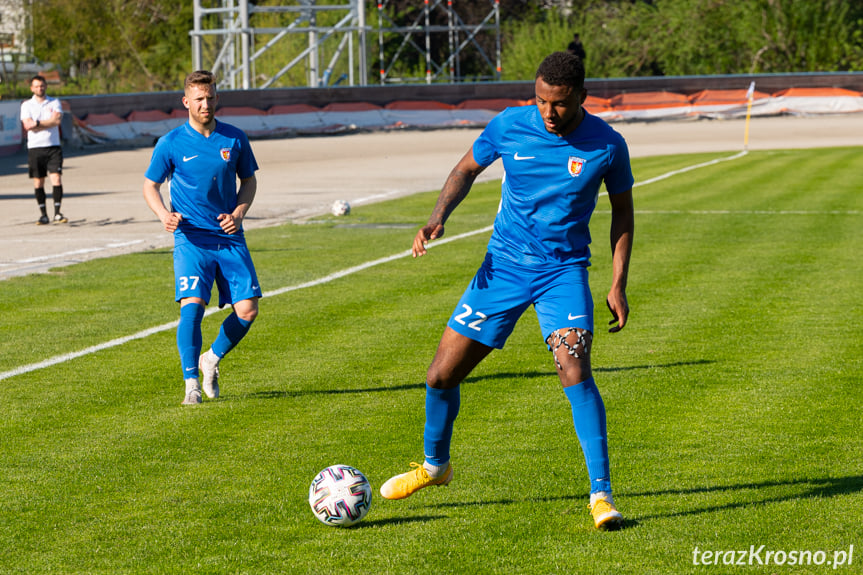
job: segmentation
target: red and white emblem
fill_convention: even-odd
[[[567,167],[569,174],[573,177],[579,176],[583,169],[585,161],[584,159],[578,157],[570,156],[568,160]]]
[[[223,148],[221,149],[220,150],[220,154],[222,159],[227,162],[230,161],[231,155],[231,149],[229,148]]]

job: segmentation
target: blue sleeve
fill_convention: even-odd
[[[240,140],[241,144],[241,152],[237,164],[237,174],[240,179],[246,179],[252,177],[259,168],[251,148],[250,143],[246,134],[241,132]]]
[[[163,183],[173,171],[173,164],[171,156],[171,148],[168,137],[164,136],[158,140],[152,155],[150,164],[145,174],[146,178],[157,183]]]
[[[619,136],[616,142],[611,146],[612,156],[610,166],[604,177],[607,192],[611,195],[625,192],[632,189],[634,181],[632,173],[628,148],[624,139]]]
[[[473,156],[475,161],[481,166],[486,167],[492,164],[495,160],[501,156],[500,151],[498,147],[501,121],[500,120],[500,114],[491,120],[481,134],[475,141],[473,145]]]

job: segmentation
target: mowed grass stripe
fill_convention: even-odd
[[[586,474],[566,403],[532,313],[526,313],[504,350],[492,354],[465,382],[454,447],[456,481],[399,503],[375,499],[370,516],[355,530],[335,530],[318,525],[305,502],[308,483],[320,468],[338,462],[357,465],[375,486],[422,455],[423,378],[446,319],[481,258],[487,233],[440,246],[421,259],[402,258],[317,287],[263,300],[261,316],[247,339],[224,362],[222,399],[189,410],[178,406],[181,393],[173,333],[167,332],[47,369],[5,380],[0,390],[0,571],[15,573],[155,573],[412,572],[425,561],[446,573],[555,572],[689,573],[693,549],[735,549],[764,544],[775,549],[837,549],[859,540],[863,481],[856,467],[863,453],[854,403],[861,371],[859,291],[860,197],[853,186],[828,202],[845,215],[826,214],[814,183],[809,215],[649,213],[675,206],[668,182],[636,189],[637,231],[629,293],[633,310],[631,322],[621,334],[606,334],[604,300],[610,277],[607,211],[595,214],[591,278],[598,311],[594,370],[607,407],[616,498],[631,523],[619,534],[596,533],[586,512]],[[317,224],[260,230],[249,236],[265,289],[300,283],[404,250],[435,199],[433,193],[356,209],[349,220],[324,218]],[[135,294],[140,304],[112,307],[119,325],[157,325],[150,316],[172,318],[169,252],[85,266],[98,292]],[[448,224],[448,236],[490,224],[497,207],[496,185],[479,185]],[[92,305],[92,300],[62,291],[79,266],[50,274],[41,288],[52,317],[66,317],[59,308]],[[747,173],[733,161],[714,175],[728,202],[748,201]],[[86,334],[118,331],[99,310],[54,328]],[[832,177],[861,183],[860,161],[852,157]],[[155,259],[166,281],[157,281],[153,265],[128,285],[125,270]],[[35,302],[17,327],[26,346],[40,347],[27,333],[27,316],[41,313]],[[206,318],[204,331],[212,338],[222,315]],[[798,185],[806,172],[777,174],[777,190],[783,177]],[[650,172],[650,159],[637,159],[636,172]],[[700,170],[680,176],[691,190]],[[794,573],[823,573],[813,565]],[[717,211],[727,206],[708,193]],[[704,194],[711,182],[698,180]]]
[[[139,339],[175,327],[176,320],[142,331],[137,331],[129,335],[124,335],[107,342],[103,341],[87,348],[22,366],[0,373],[0,381],[31,371],[53,366],[58,363],[100,351],[104,349]],[[322,282],[331,281],[343,275],[349,275],[361,270],[368,266],[374,266],[405,257],[404,253],[387,256],[377,260],[367,261],[354,267],[327,274],[322,278],[310,279],[294,285],[277,288],[264,294],[274,296],[300,289],[315,286]],[[658,177],[662,179],[701,168],[712,163],[733,160],[743,155],[739,155],[710,160],[703,163],[691,164]],[[484,232],[486,228],[474,229],[470,231],[462,232],[454,238],[459,239],[463,234],[471,235]],[[110,310],[105,309],[117,301],[116,297],[112,297],[99,308],[103,313]],[[436,243],[447,244],[454,235],[450,234],[447,238],[441,240]],[[304,243],[300,249],[310,250],[311,246]],[[487,190],[495,184],[476,187]],[[107,297],[107,294],[95,294],[96,298]],[[216,310],[209,308],[206,315],[211,315]],[[263,274],[260,279],[263,281],[269,278]],[[159,263],[162,267],[165,263],[164,258]],[[486,201],[490,194],[484,193]],[[55,338],[54,344],[60,343]],[[480,195],[480,191],[473,195]]]

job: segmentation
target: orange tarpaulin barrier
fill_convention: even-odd
[[[748,101],[747,95],[749,90],[743,89],[735,90],[703,90],[689,96],[690,102],[694,105],[745,105]],[[768,93],[753,91],[753,101],[770,97]]]
[[[610,107],[615,110],[635,110],[668,107],[676,107],[689,105],[689,99],[684,95],[671,92],[663,92],[642,92],[621,94],[613,97],[610,101]]]

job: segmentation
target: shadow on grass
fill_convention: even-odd
[[[238,399],[275,399],[294,398],[312,395],[332,395],[385,392],[400,391],[425,388],[425,382],[396,385],[392,385],[351,389],[273,390],[259,391],[240,395]],[[502,372],[466,377],[462,384],[472,384],[490,380],[511,379],[556,378],[556,373],[552,371],[532,371],[528,372]],[[687,361],[675,362],[664,364],[654,364],[620,367],[593,368],[593,372],[616,372],[649,369],[668,369],[678,367],[711,364],[715,361],[707,360]]]
[[[365,520],[350,527],[348,529],[354,530],[391,525],[399,525],[413,523],[431,522],[436,520],[447,519],[447,516],[443,515],[432,516],[430,515],[421,515],[423,516],[405,517],[395,517],[387,519]]]
[[[708,365],[715,363],[715,360],[710,360],[700,359],[702,360],[682,361],[660,364],[652,364],[617,367],[592,367],[593,372],[603,372],[607,373],[654,369],[666,369],[678,367],[682,367]]]
[[[588,523],[591,519],[587,507],[588,495],[584,493],[547,497],[525,497],[521,499],[515,499],[509,498],[484,501],[438,503],[428,506],[432,508],[452,508],[498,506],[505,506],[519,504],[538,504],[564,502],[568,503],[560,513],[564,515],[571,515],[584,518]],[[625,530],[639,525],[640,521],[626,516],[622,525],[617,530]]]
[[[855,494],[863,491],[863,474],[844,477],[816,479],[803,479],[784,481],[772,481],[703,487],[697,487],[686,489],[628,493],[623,491],[618,494],[620,502],[637,497],[662,497],[742,491],[788,486],[811,486],[806,490],[782,496],[764,497],[760,499],[749,499],[741,502],[687,509],[661,514],[646,515],[637,517],[626,516],[625,502],[622,508],[625,518],[621,530],[630,529],[650,520],[681,517],[739,509],[756,505],[765,505],[800,499],[814,499]],[[436,503],[428,506],[435,509],[499,506],[505,506],[529,503],[547,503],[564,502],[572,504],[561,513],[567,514],[580,515],[583,509],[586,516],[586,494],[568,494],[554,497],[526,497],[518,499],[512,498]],[[430,518],[418,518],[424,520]]]
[[[744,501],[675,511],[665,514],[648,515],[638,518],[643,521],[661,518],[682,517],[720,511],[739,509],[755,505],[764,505],[802,499],[818,499],[843,495],[849,495],[863,492],[863,475],[852,475],[852,476],[833,478],[812,478],[782,481],[771,481],[748,483],[733,485],[722,485],[673,490],[664,490],[648,492],[624,493],[620,497],[669,497],[699,494],[756,490],[777,487],[810,486],[807,488],[784,496],[767,496],[760,498],[749,498]]]
[[[398,391],[412,389],[420,389],[425,388],[425,383],[416,383],[412,384],[405,384],[393,386],[361,388],[351,389],[323,389],[301,390],[274,390],[254,392],[240,395],[238,399],[272,399],[295,398],[314,395],[334,395]]]

